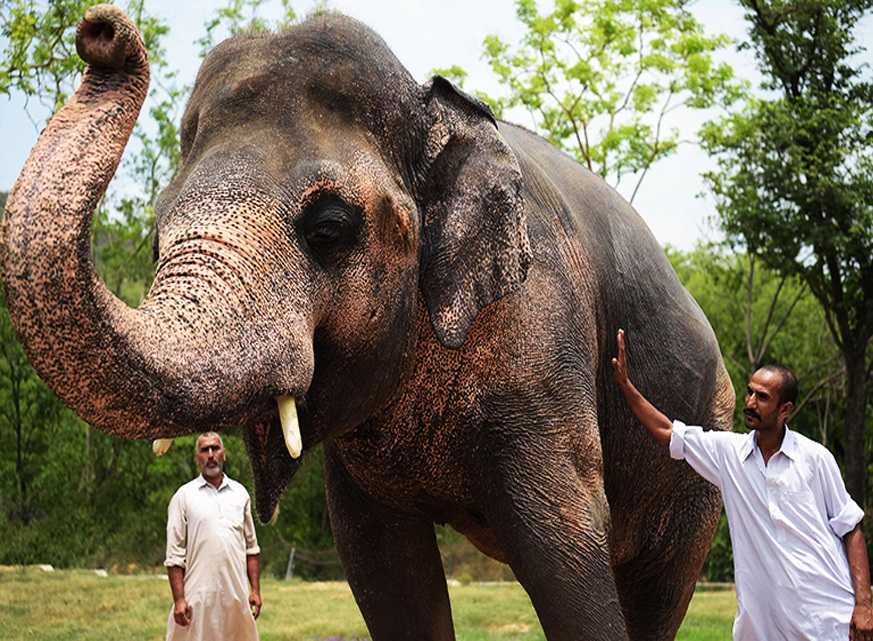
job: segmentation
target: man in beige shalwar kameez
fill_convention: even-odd
[[[261,604],[259,580],[259,551],[251,512],[249,495],[245,487],[224,475],[223,468],[226,454],[220,436],[214,433],[205,433],[198,438],[196,456],[201,475],[179,488],[170,503],[168,511],[166,565],[174,601],[168,622],[167,641],[218,641],[228,639],[236,641],[258,641],[258,634],[255,621],[260,612]]]

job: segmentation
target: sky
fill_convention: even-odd
[[[501,90],[489,67],[482,59],[482,43],[487,35],[494,34],[511,43],[518,43],[523,31],[515,16],[514,2],[510,0],[331,0],[328,6],[365,22],[379,33],[414,77],[421,82],[427,81],[432,69],[459,65],[469,73],[464,88],[500,96]],[[713,162],[692,145],[682,145],[677,155],[659,162],[647,175],[634,201],[634,206],[652,230],[659,243],[688,251],[700,240],[718,238],[707,221],[714,211],[712,198],[697,196],[705,189],[699,173],[714,166]],[[180,70],[179,84],[192,84],[199,63],[197,39],[203,36],[205,22],[214,16],[215,9],[227,3],[210,0],[147,0],[147,10],[170,23],[171,31],[167,41],[167,52],[172,66]],[[0,157],[0,190],[7,191],[11,188],[39,134],[39,127],[25,111],[25,102],[20,96],[0,97],[0,136],[4,149]],[[693,5],[693,12],[710,33],[725,33],[734,39],[743,39],[746,30],[741,9],[733,0],[700,0]],[[726,52],[724,56],[740,76],[755,78],[754,66],[749,53]],[[681,124],[684,138],[691,139],[702,118],[684,118]],[[530,127],[531,123],[524,112],[510,114],[508,120]],[[309,0],[294,0],[293,5],[298,14],[305,14],[311,5]],[[627,198],[630,194],[630,180],[617,187]],[[29,110],[38,120],[41,114],[31,101]],[[544,1],[541,6],[550,7],[552,3]]]

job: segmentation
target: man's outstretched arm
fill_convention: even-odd
[[[612,359],[612,363],[615,379],[628,405],[639,422],[648,429],[657,440],[663,445],[669,445],[673,429],[671,421],[648,401],[635,387],[631,382],[628,375],[626,353],[624,339],[624,330],[620,329],[617,336],[618,346],[618,357]]]

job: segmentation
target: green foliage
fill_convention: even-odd
[[[749,378],[763,364],[782,364],[796,373],[802,387],[798,405],[789,420],[793,428],[830,447],[841,462],[844,445],[837,420],[845,395],[843,371],[823,311],[814,296],[799,278],[782,276],[758,263],[753,255],[726,253],[723,247],[701,246],[686,253],[667,248],[668,255],[682,282],[699,304],[709,320],[718,339],[726,367],[734,385],[737,399],[733,429],[743,431],[742,403]]]
[[[266,33],[272,30],[281,28],[294,22],[296,15],[291,4],[291,0],[280,0],[282,11],[282,17],[274,23],[258,15],[259,10],[265,5],[264,0],[230,0],[227,6],[217,9],[213,17],[205,26],[206,34],[195,42],[201,46],[200,56],[204,57],[221,39],[245,33]]]
[[[722,510],[716,534],[703,568],[703,574],[708,582],[734,582],[734,570],[732,548],[726,516]]]
[[[75,28],[84,12],[93,3],[88,0],[57,0],[49,3],[47,10],[41,10],[41,4],[31,0],[8,0],[0,4],[0,34],[3,38],[4,44],[0,57],[4,62],[0,64],[0,93],[8,95],[13,92],[36,97],[53,112],[63,104],[71,93],[73,80],[80,75],[85,65],[75,54]]]
[[[751,100],[743,111],[707,124],[702,131],[705,150],[718,158],[718,170],[704,175],[717,201],[718,221],[729,241],[784,277],[799,277],[818,300],[833,341],[841,353],[845,388],[844,417],[847,486],[854,497],[864,504],[867,481],[867,465],[864,458],[867,408],[869,400],[873,329],[873,150],[873,82],[869,67],[855,64],[857,49],[852,36],[858,21],[873,9],[871,0],[843,0],[821,4],[818,0],[755,2],[743,0],[753,46],[764,78],[765,97]]]
[[[75,84],[84,69],[84,64],[75,53],[75,34],[78,23],[89,7],[96,3],[92,0],[52,0],[45,9],[43,3],[32,0],[4,0],[0,5],[0,61],[0,94],[9,95],[13,92],[35,98],[52,113],[65,103],[75,88]],[[144,12],[144,0],[129,0],[126,9],[142,32],[153,65],[165,66],[160,40],[169,31],[168,27]]]
[[[117,296],[129,304],[136,305],[142,301],[150,285],[153,273],[152,250],[154,239],[154,225],[150,207],[137,207],[141,202],[139,198],[124,198],[117,210],[111,212],[105,208],[99,208],[92,230],[94,259],[97,269],[110,289]]]
[[[519,105],[531,112],[537,130],[594,172],[618,184],[624,176],[636,175],[635,194],[648,169],[657,161],[674,153],[681,142],[679,129],[669,123],[683,109],[701,109],[730,104],[742,94],[745,85],[735,80],[731,66],[714,62],[713,54],[729,42],[725,36],[708,36],[681,0],[598,0],[583,3],[572,0],[556,0],[551,13],[541,13],[536,0],[516,0],[516,15],[528,31],[517,48],[492,35],[485,40],[485,57],[510,94],[493,102],[499,114]]]

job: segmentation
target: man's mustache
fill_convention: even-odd
[[[750,416],[754,418],[761,419],[761,415],[756,411],[755,410],[750,408],[747,408],[743,410],[745,415]]]

